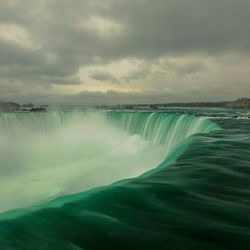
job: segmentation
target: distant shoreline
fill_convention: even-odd
[[[239,98],[238,100],[232,101],[207,102],[186,102],[166,103],[144,104],[135,104],[101,105],[85,105],[87,106],[82,105],[82,107],[90,107],[100,109],[130,109],[135,110],[146,109],[150,109],[154,110],[168,108],[224,108],[229,109],[227,108],[237,109],[235,108],[244,109],[250,109],[250,98]],[[21,104],[14,102],[6,102],[0,101],[0,112],[46,112],[49,105],[41,105],[37,106],[31,103],[25,104]],[[67,106],[74,106],[72,105],[64,105]]]
[[[113,105],[106,105],[98,106],[98,108],[103,108],[132,109],[142,109],[144,108],[149,109],[153,109],[176,108],[227,108],[225,109],[231,108],[236,109],[234,108],[245,109],[250,109],[250,98],[240,98],[234,101],[229,101],[209,102],[186,102],[166,103],[145,104],[133,104]]]

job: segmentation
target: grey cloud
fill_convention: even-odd
[[[117,104],[128,104],[145,103],[166,102],[167,100],[171,100],[172,96],[171,94],[164,90],[148,91],[137,92],[129,93],[111,90],[110,91],[104,92],[89,92],[85,91],[80,93],[80,94],[72,96],[71,99],[69,96],[68,100],[69,104],[75,104],[81,102],[81,100],[85,100],[83,104],[93,105],[111,104],[109,105]]]
[[[37,51],[26,49],[17,45],[0,41],[0,86],[8,88],[14,81],[20,83],[23,87],[32,84],[40,86],[54,84],[77,84],[81,83],[77,75],[79,68],[95,64],[97,56],[103,64],[125,58],[139,58],[147,62],[162,56],[198,55],[203,56],[222,56],[228,53],[235,53],[249,57],[250,45],[250,0],[184,0],[111,0],[107,1],[97,0],[75,0],[71,1],[61,0],[32,0],[14,1],[2,0],[0,11],[0,24],[14,24],[24,28],[33,40],[41,44],[41,49]],[[121,36],[116,37],[112,34],[104,38],[79,26],[82,19],[87,19],[93,15],[112,19],[124,26]],[[206,67],[201,64],[191,64],[189,65],[168,65],[168,70],[172,70],[178,76],[184,77],[204,71]],[[104,72],[100,72],[91,76],[97,80],[118,83],[118,79]],[[153,73],[143,69],[124,80],[131,81],[146,78]],[[157,78],[157,71],[153,77]],[[4,86],[2,82],[9,82]],[[11,2],[15,2],[14,6]]]
[[[178,62],[174,62],[170,60],[164,59],[166,60],[162,63],[161,63],[157,60],[150,63],[145,63],[142,65],[136,70],[131,73],[127,76],[122,79],[123,80],[127,82],[135,81],[137,80],[154,79],[158,79],[163,78],[170,73],[174,73],[177,77],[185,77],[190,75],[199,74],[203,72],[207,72],[208,70],[207,66],[202,62],[181,62],[183,63]],[[156,67],[154,70],[152,66]]]
[[[217,53],[221,53],[234,50],[239,51],[247,51],[250,47],[249,43],[250,33],[249,23],[250,19],[249,13],[250,9],[250,2],[246,0],[235,1],[233,0],[207,0],[203,1],[195,0],[189,0],[185,1],[177,0],[158,0],[153,3],[149,0],[141,1],[116,1],[115,11],[117,18],[122,18],[128,22],[130,28],[125,40],[121,45],[124,52],[131,54],[136,54],[139,56],[158,56],[164,54],[174,54],[198,52]]]
[[[97,71],[93,72],[90,76],[91,78],[101,82],[103,81],[107,81],[107,82],[115,84],[119,84],[121,82],[118,79],[108,72],[100,71]]]
[[[199,73],[206,71],[208,71],[208,69],[205,64],[196,62],[186,63],[183,64],[173,63],[170,62],[165,65],[167,70],[173,71],[177,76],[178,77],[183,77],[189,75],[191,75]]]
[[[130,82],[134,80],[138,80],[145,79],[152,75],[152,72],[151,72],[149,64],[145,64],[141,65],[137,70],[135,70],[129,74],[130,75],[124,77],[123,80],[127,81],[125,82]]]

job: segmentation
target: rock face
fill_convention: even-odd
[[[20,104],[12,102],[4,102],[0,101],[0,112],[14,112],[19,111],[21,106],[20,105]]]

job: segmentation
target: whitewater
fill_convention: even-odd
[[[59,111],[40,113],[0,113],[0,195],[1,199],[0,208],[0,213],[6,212],[23,208],[34,207],[58,198],[84,192],[99,187],[106,186],[119,181],[140,176],[163,165],[164,167],[175,160],[183,152],[190,141],[192,134],[207,133],[220,129],[218,125],[212,122],[208,118],[189,115],[145,112],[85,111]]]

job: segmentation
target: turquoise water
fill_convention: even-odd
[[[0,121],[1,177],[0,188],[0,249],[189,249],[248,249],[250,242],[249,194],[250,130],[249,114],[244,111],[204,110],[169,110],[161,113],[139,112],[53,112],[41,114],[2,114]]]

